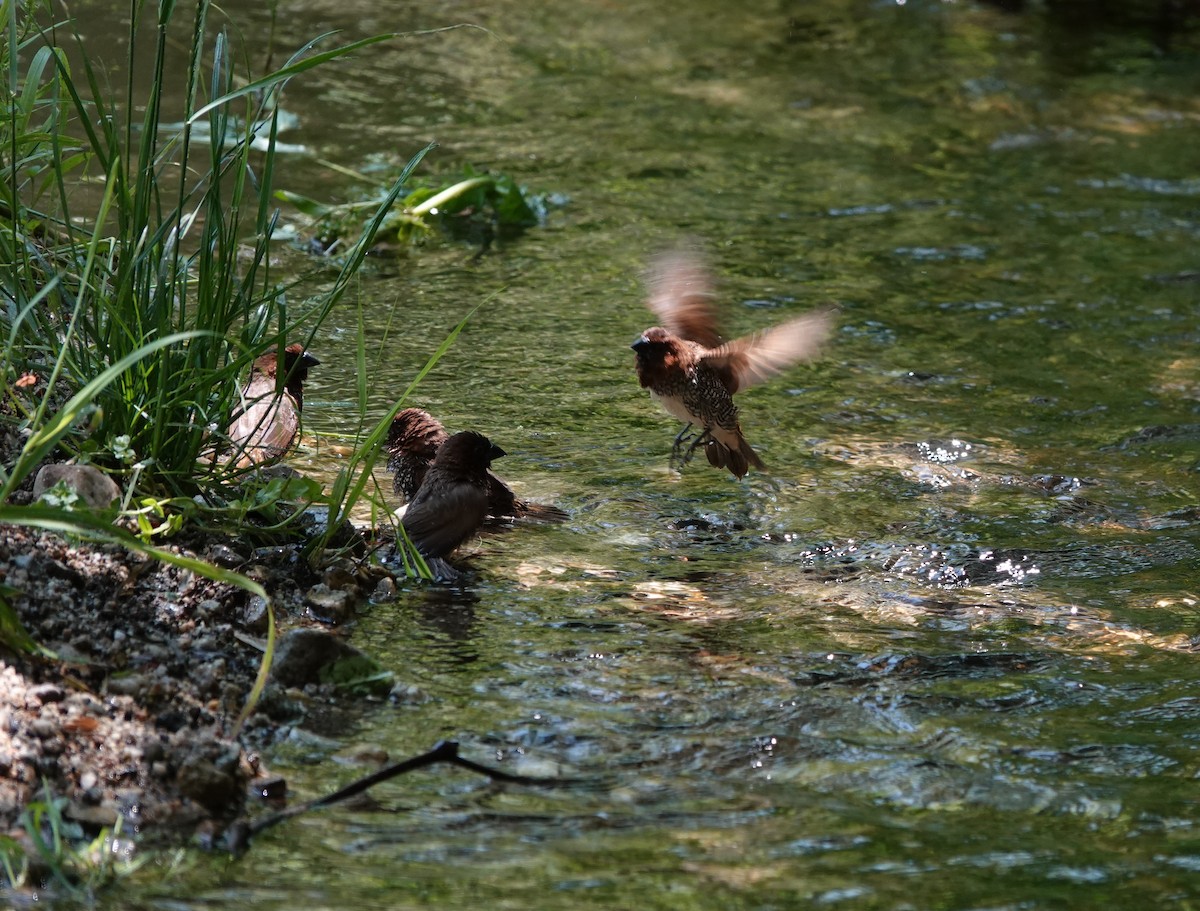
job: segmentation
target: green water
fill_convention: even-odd
[[[355,2],[286,11],[277,38],[288,48],[332,27],[346,37],[467,21],[488,27],[392,42],[296,83],[284,101],[302,120],[287,140],[353,168],[380,154],[398,164],[433,138],[432,171],[488,166],[561,198],[545,225],[475,261],[471,248],[443,244],[376,265],[359,287],[370,347],[373,420],[379,418],[455,322],[481,305],[456,345],[420,388],[418,401],[453,427],[482,429],[511,454],[495,467],[525,495],[569,510],[563,527],[523,527],[470,548],[475,577],[466,593],[408,586],[395,601],[365,606],[349,633],[410,688],[406,698],[370,705],[323,747],[294,739],[267,760],[300,797],[321,794],[370,770],[337,757],[348,745],[377,743],[397,759],[451,737],[467,756],[522,774],[566,776],[580,783],[549,790],[498,788],[457,770],[406,776],[378,789],[373,806],[339,807],[274,828],[240,861],[194,854],[168,877],[156,861],[112,907],[307,907],[1034,909],[1200,906],[1200,699],[1197,676],[1200,221],[1200,41],[1184,32],[1164,50],[1132,14],[1110,28],[953,2],[609,3],[592,0],[396,10]],[[729,334],[742,334],[822,304],[840,307],[839,331],[822,359],[741,397],[745,431],[771,469],[737,482],[696,462],[679,477],[666,467],[675,425],[636,385],[628,343],[649,324],[638,276],[649,254],[687,235],[705,240],[720,278]],[[312,345],[322,362],[306,396],[306,423],[325,440],[353,440],[354,301]],[[279,184],[314,197],[347,198],[357,188],[308,159],[283,165]],[[338,460],[320,445],[297,463],[330,477]],[[267,20],[260,11],[232,14],[251,39]],[[311,269],[302,254],[282,252],[289,269]]]

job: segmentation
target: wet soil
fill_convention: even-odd
[[[338,703],[333,687],[318,680],[321,664],[351,649],[337,632],[337,621],[385,575],[347,564],[317,572],[301,557],[300,546],[257,548],[235,539],[191,539],[173,545],[178,552],[235,569],[257,580],[268,592],[281,636],[271,676],[260,703],[241,726],[238,722],[263,661],[268,628],[267,604],[244,591],[114,546],[90,544],[12,525],[0,525],[0,582],[14,592],[9,600],[28,633],[53,656],[0,649],[0,829],[20,837],[19,816],[32,799],[65,798],[65,815],[89,833],[122,820],[123,830],[163,842],[219,833],[244,810],[249,795],[280,787],[259,759],[259,752],[311,712],[319,713]]]

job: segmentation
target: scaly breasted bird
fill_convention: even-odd
[[[799,361],[813,357],[832,329],[833,315],[830,311],[814,311],[766,330],[731,341],[721,339],[712,305],[712,283],[700,255],[685,249],[662,254],[650,263],[647,305],[663,324],[647,330],[630,346],[635,350],[638,381],[669,413],[687,424],[675,439],[671,457],[674,464],[692,426],[703,428],[680,461],[685,465],[697,447],[703,445],[710,465],[729,469],[738,479],[745,475],[751,465],[761,470],[766,466],[744,438],[732,395],[770,378]]]
[[[387,466],[393,473],[393,486],[397,497],[404,501],[412,500],[441,447],[450,437],[441,422],[420,408],[408,408],[399,412],[393,420],[383,447],[389,456]],[[487,514],[495,518],[529,518],[559,523],[569,517],[556,507],[519,500],[506,483],[489,470],[487,474]]]
[[[488,469],[492,461],[505,455],[504,451],[483,435],[472,431],[462,431],[451,436],[440,446],[419,487],[411,499],[401,521],[408,537],[426,559],[444,557],[477,532],[488,512]]]

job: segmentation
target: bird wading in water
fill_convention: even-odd
[[[387,467],[393,474],[393,487],[397,497],[404,501],[411,501],[417,493],[440,449],[451,437],[439,420],[421,409],[408,408],[396,413],[383,446],[388,455]],[[527,518],[550,522],[563,522],[569,515],[556,507],[519,499],[504,481],[488,469],[486,473],[487,515],[496,518]]]
[[[505,455],[504,451],[483,435],[472,431],[463,431],[450,436],[439,448],[419,487],[410,500],[401,522],[410,541],[426,559],[445,557],[478,531],[488,511],[488,470],[492,461]]]
[[[831,311],[815,311],[760,332],[727,342],[719,335],[713,304],[712,281],[698,252],[676,249],[652,260],[647,279],[647,304],[661,324],[646,330],[633,344],[639,383],[671,414],[686,424],[675,439],[670,464],[687,464],[697,447],[703,446],[709,463],[742,479],[751,466],[761,470],[766,467],[743,435],[733,395],[772,377],[796,363],[813,357],[830,333],[834,319]],[[690,438],[692,443],[684,454],[682,447]],[[701,429],[692,437],[687,434],[694,427]]]

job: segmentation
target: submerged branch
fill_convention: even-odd
[[[445,763],[487,776],[494,781],[532,786],[559,786],[573,783],[568,779],[528,777],[515,775],[485,766],[459,756],[457,741],[439,741],[430,751],[393,764],[355,781],[331,794],[304,802],[251,822],[243,818],[234,822],[225,833],[225,845],[235,856],[244,853],[253,837],[281,822],[312,810],[327,807],[358,795],[378,784],[400,775],[440,763]]]

